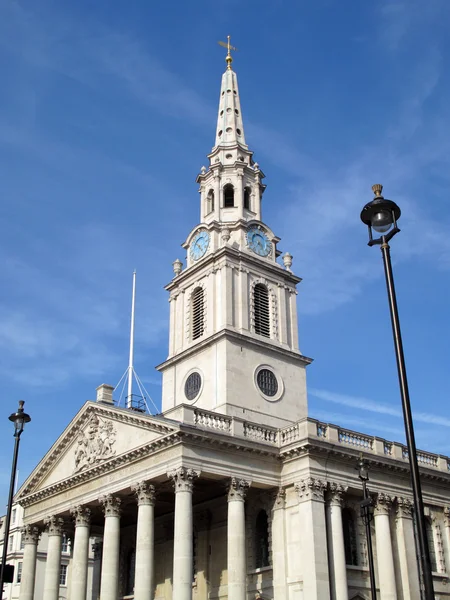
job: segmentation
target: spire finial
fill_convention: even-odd
[[[231,45],[230,42],[230,35],[228,35],[227,38],[227,42],[225,42],[219,41],[218,44],[227,49],[227,55],[225,61],[226,59],[227,65],[227,69],[231,70],[231,66],[233,59],[231,55],[231,50],[236,51],[237,51],[237,48]]]

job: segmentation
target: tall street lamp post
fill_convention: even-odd
[[[375,579],[374,563],[370,524],[373,518],[373,502],[369,494],[367,487],[367,481],[369,480],[368,469],[368,463],[363,458],[361,453],[357,468],[359,471],[359,479],[361,480],[363,488],[363,499],[360,504],[361,510],[361,514],[365,527],[367,544],[371,595],[372,600],[377,600],[376,586]]]
[[[400,208],[393,201],[386,199],[382,196],[382,185],[377,184],[372,187],[375,197],[372,201],[365,205],[361,213],[361,220],[368,227],[369,235],[368,246],[380,245],[383,258],[393,334],[405,429],[415,510],[420,555],[419,560],[423,577],[425,600],[434,600],[434,592],[430,556],[427,541],[424,511],[413,424],[406,371],[393,275],[391,262],[389,241],[400,231],[396,224],[401,214]],[[383,235],[374,240],[372,230]]]
[[[15,484],[20,437],[24,429],[25,423],[31,422],[31,417],[23,411],[24,401],[20,400],[17,412],[10,415],[8,419],[14,423],[14,434],[15,440],[12,465],[7,511],[5,522],[3,544],[2,561],[0,567],[0,594],[3,598],[3,590],[5,575],[5,570],[8,548],[8,542],[10,527],[13,500]]]

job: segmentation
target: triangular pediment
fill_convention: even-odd
[[[58,486],[65,482],[66,488],[77,484],[81,479],[92,478],[103,472],[120,464],[130,453],[151,448],[154,443],[178,431],[177,424],[158,417],[154,417],[129,410],[92,402],[87,402],[26,480],[17,494],[17,500],[43,490]]]

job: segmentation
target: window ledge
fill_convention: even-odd
[[[271,571],[273,567],[270,565],[268,566],[250,570],[247,571],[248,576],[249,575],[256,574],[264,572]]]

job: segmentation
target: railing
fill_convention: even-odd
[[[278,440],[278,430],[273,428],[264,427],[259,425],[244,422],[244,436],[250,438],[254,440],[266,442],[273,444],[276,444]]]
[[[215,413],[208,412],[195,409],[194,412],[194,424],[203,427],[217,430],[227,432],[227,433],[231,432],[232,419],[228,417]]]
[[[293,425],[282,429],[281,428],[279,438],[281,445],[290,443],[300,439],[300,434],[299,429],[297,425]]]
[[[244,437],[252,441],[268,444],[282,448],[289,445],[302,440],[306,441],[312,437],[323,439],[333,444],[340,444],[406,462],[409,460],[408,450],[405,445],[366,435],[309,418],[280,429],[246,421],[240,418],[225,415],[192,407],[186,407],[186,416],[191,415],[187,421],[182,419],[183,422],[189,422],[206,429],[210,429],[233,436]],[[436,469],[450,473],[450,458],[423,451],[417,451],[418,463],[424,467]]]
[[[373,450],[373,438],[362,434],[358,434],[352,431],[340,429],[339,432],[339,442],[344,443],[366,449]]]

